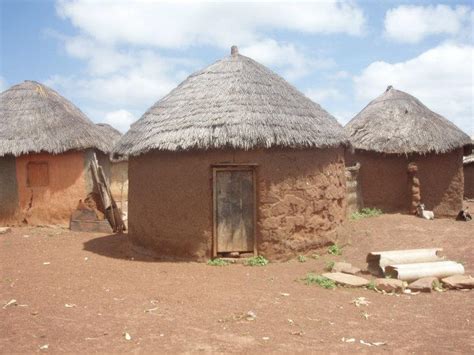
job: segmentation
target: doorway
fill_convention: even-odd
[[[213,168],[213,201],[214,219],[213,234],[214,238],[213,243],[213,257],[219,254],[234,253],[242,253],[255,252],[256,209],[255,169],[251,166],[222,166]]]

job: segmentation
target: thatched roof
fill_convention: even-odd
[[[243,149],[279,147],[304,148],[337,146],[348,142],[344,132],[335,118],[280,77],[262,65],[247,57],[238,54],[234,46],[231,55],[191,75],[176,88],[150,108],[131,128],[121,139],[115,149],[118,154],[138,155],[154,149],[172,151],[198,149],[227,148]]]
[[[83,150],[89,148],[96,148],[104,152],[109,152],[111,148],[98,129],[76,106],[53,90],[44,85],[34,81],[25,81],[8,89],[0,94],[0,156],[11,154],[15,156],[31,153],[46,152],[56,154],[71,150]]]
[[[386,153],[402,154],[417,153],[425,154],[430,152],[443,153],[471,144],[469,136],[462,131],[447,119],[429,109],[415,97],[404,92],[395,89],[389,86],[385,92],[370,103],[348,123],[345,127],[352,145],[356,149]]]
[[[106,123],[97,123],[96,125],[99,129],[102,135],[111,147],[115,146],[115,145],[119,140],[122,136],[122,133],[110,125]]]
[[[115,146],[122,136],[122,133],[110,125],[106,123],[97,123],[96,126],[98,127],[108,143],[110,148],[110,160],[115,163],[126,161],[128,160],[128,157],[124,155],[115,157],[113,153],[112,153]]]

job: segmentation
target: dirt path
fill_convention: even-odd
[[[125,236],[112,236],[75,233],[60,229],[42,228],[15,228],[12,232],[0,236],[0,307],[15,298],[18,305],[0,309],[0,353],[25,352],[181,352],[208,351],[217,352],[280,351],[284,352],[309,351],[339,352],[356,351],[428,352],[433,353],[456,352],[472,353],[474,349],[474,291],[453,291],[442,293],[390,296],[363,289],[347,289],[327,290],[314,286],[307,286],[298,280],[311,271],[321,273],[326,263],[332,260],[344,260],[365,268],[365,254],[372,250],[425,247],[442,247],[450,259],[464,262],[467,273],[474,274],[474,224],[443,220],[427,221],[403,215],[386,215],[364,220],[350,222],[351,244],[344,247],[342,256],[334,257],[321,250],[319,259],[308,258],[304,263],[295,261],[258,267],[236,266],[216,267],[195,263],[151,262],[143,258],[131,258]],[[371,302],[368,306],[357,307],[350,302],[361,295]],[[360,343],[360,338],[366,342],[387,342],[379,347],[370,347]],[[256,314],[256,319],[248,321],[246,315],[250,310]],[[356,339],[353,343],[342,342],[342,337]],[[132,340],[125,340],[124,333],[130,334]],[[46,343],[49,349],[39,350]]]

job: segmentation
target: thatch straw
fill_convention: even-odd
[[[76,106],[53,90],[37,82],[31,81],[26,81],[0,93],[0,157],[9,154],[18,156],[23,154],[45,152],[57,154],[70,150],[83,150],[89,148],[96,148],[104,152],[109,152],[111,148],[98,129]]]
[[[111,148],[112,147],[119,141],[119,140],[122,136],[122,133],[110,125],[106,123],[97,123],[96,125],[99,129],[102,135]]]
[[[103,136],[109,144],[110,160],[114,163],[122,162],[128,160],[128,156],[116,156],[112,153],[115,146],[118,142],[122,136],[122,133],[110,125],[106,123],[97,123],[96,125],[100,130]]]
[[[138,155],[154,149],[170,151],[221,148],[250,149],[255,148],[286,147],[297,148],[332,147],[347,143],[347,138],[342,128],[333,116],[307,98],[279,76],[255,61],[242,55],[234,47],[233,54],[190,76],[176,88],[150,108],[131,128],[118,143],[115,151],[119,154]]]
[[[384,153],[403,154],[416,153],[425,154],[430,152],[443,153],[471,144],[469,136],[462,131],[447,119],[429,109],[416,98],[404,92],[394,89],[390,85],[383,94],[371,102],[347,124],[345,128],[352,145],[356,149]]]

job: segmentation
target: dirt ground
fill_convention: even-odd
[[[218,267],[195,263],[156,262],[131,254],[125,236],[75,233],[59,228],[15,228],[9,233],[0,235],[0,308],[14,298],[18,304],[0,309],[0,353],[63,352],[85,353],[102,352],[299,352],[411,352],[444,353],[451,352],[474,353],[474,291],[451,291],[440,293],[409,295],[385,295],[364,289],[338,288],[334,291],[306,285],[299,280],[309,272],[322,273],[327,261],[344,260],[363,268],[368,251],[428,247],[442,247],[446,256],[453,260],[462,261],[468,274],[474,274],[474,224],[445,219],[429,221],[409,216],[394,214],[348,222],[351,242],[344,247],[342,256],[329,256],[326,250],[315,251],[321,256],[316,259],[309,257],[305,263],[296,260],[259,267],[236,265]],[[366,297],[371,304],[359,308],[350,302],[358,297]],[[387,343],[380,346],[367,346],[359,341]],[[246,320],[249,310],[257,315],[254,320]],[[342,338],[353,338],[355,342],[343,342]],[[130,334],[131,340],[125,339],[124,333]]]

